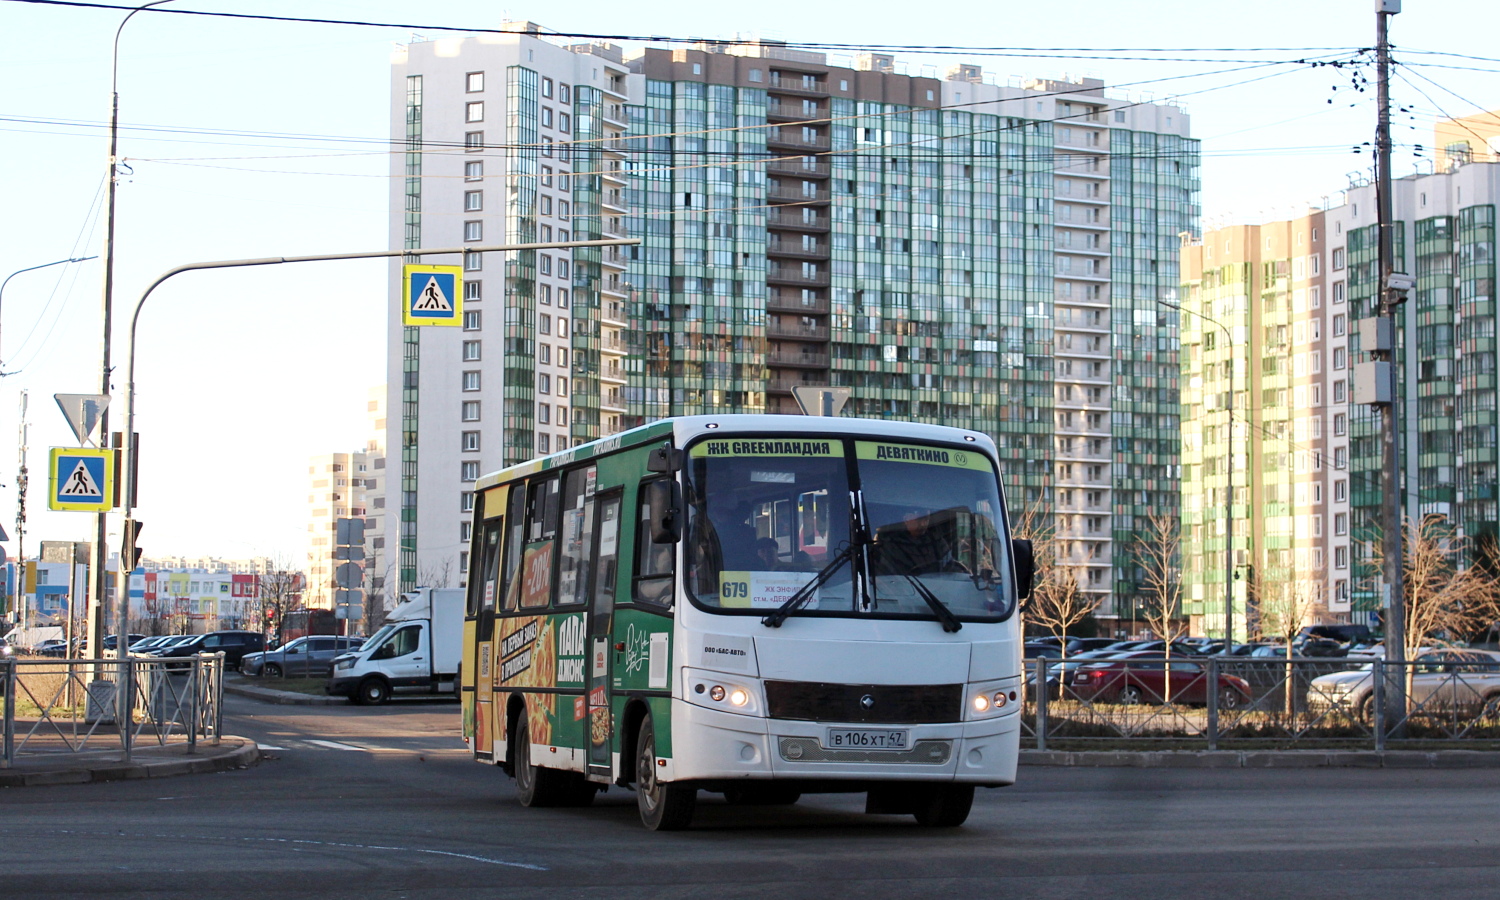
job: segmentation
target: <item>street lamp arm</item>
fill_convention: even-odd
[[[137,13],[155,6],[158,6],[173,0],[155,0],[130,11],[118,26],[113,45],[112,66],[112,93],[117,93],[118,58],[120,38],[126,23]]]
[[[17,275],[32,271],[57,265],[79,262],[96,259],[96,255],[79,258],[70,258],[51,262],[18,270],[8,275],[0,285],[0,311],[3,311],[3,298],[4,290],[9,281]],[[0,371],[0,377],[4,377],[5,373]]]
[[[418,248],[408,250],[326,254],[290,257],[274,257],[200,262],[179,266],[164,273],[149,285],[136,303],[132,316],[129,336],[126,405],[126,444],[129,449],[134,434],[135,352],[139,320],[145,302],[156,288],[175,275],[196,270],[273,265],[287,263],[460,254],[472,252],[484,252],[601,247],[633,245],[641,243],[639,238],[623,238],[577,241],[465,246],[441,248]],[[124,467],[128,489],[125,493],[124,510],[128,519],[133,507],[135,487],[130,467]]]

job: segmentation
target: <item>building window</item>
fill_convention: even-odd
[[[461,480],[467,482],[477,481],[480,474],[478,461],[463,461],[461,464]]]
[[[561,346],[557,348],[557,362],[559,366],[566,368],[568,364],[568,352],[567,348]]]
[[[464,195],[464,210],[469,212],[482,211],[483,207],[483,191],[467,191]]]
[[[1333,383],[1333,399],[1334,403],[1340,404],[1345,402],[1345,382],[1342,380],[1338,380]]]
[[[484,104],[481,100],[474,102],[470,102],[466,104],[466,122],[473,123],[482,122],[484,119]]]
[[[479,391],[481,382],[479,371],[465,371],[462,375],[462,390],[468,392]]]
[[[1336,370],[1343,370],[1346,366],[1346,349],[1341,347],[1336,347],[1333,351],[1333,368]]]
[[[753,68],[748,71],[748,80],[753,83],[761,83],[763,80],[763,74],[761,69]]]
[[[539,284],[538,300],[541,305],[552,305],[552,293],[553,287],[548,284]]]
[[[538,256],[538,273],[544,275],[552,275],[552,258],[544,254]]]
[[[473,220],[464,222],[464,241],[481,241],[483,237],[482,221]]]
[[[470,161],[465,163],[465,179],[468,181],[480,181],[483,177],[483,161]]]
[[[1346,434],[1347,430],[1347,416],[1341,412],[1334,415],[1333,424],[1334,432],[1335,436],[1341,436]]]
[[[551,420],[551,408],[550,404],[543,403],[538,405],[537,412],[537,421],[541,424],[550,424]]]
[[[552,213],[552,197],[545,195],[541,195],[539,199],[539,208],[540,214],[550,216]]]
[[[551,364],[551,345],[543,343],[538,345],[537,350],[537,361],[541,364]]]
[[[548,98],[552,98],[554,84],[552,79],[548,78],[542,78],[542,96]]]
[[[482,270],[482,260],[483,254],[478,252],[466,251],[464,254],[464,269],[467,271],[478,271]]]
[[[477,131],[465,133],[465,146],[466,152],[474,152],[484,149],[484,141],[483,132]]]
[[[543,127],[552,127],[553,123],[553,112],[551,108],[547,107],[542,107],[540,120]]]
[[[565,377],[559,376],[557,379],[557,396],[567,396],[568,379]]]
[[[463,330],[468,331],[477,331],[481,330],[481,313],[478,311],[465,311],[463,317]]]
[[[559,308],[566,309],[569,305],[569,292],[565,289],[559,288],[557,291],[557,305]]]
[[[539,373],[537,377],[537,389],[540,394],[551,394],[551,376],[545,373]]]
[[[464,401],[462,404],[462,421],[471,422],[480,421],[480,401]]]
[[[482,282],[477,280],[465,280],[463,287],[463,297],[466,302],[476,302],[482,300]]]
[[[570,86],[566,84],[559,84],[558,89],[558,98],[561,103],[566,104],[571,102],[571,93]]]
[[[480,432],[476,431],[466,431],[461,433],[461,447],[463,452],[476,452],[480,450]]]
[[[461,491],[460,512],[472,512],[474,509],[474,493],[469,491]]]
[[[460,541],[467,542],[472,539],[472,523],[468,521],[464,521],[460,523]]]
[[[543,187],[550,187],[553,185],[553,169],[544,165],[541,169],[540,183]]]
[[[1347,500],[1347,480],[1340,479],[1334,482],[1334,500],[1337,502],[1343,502]]]
[[[484,72],[472,72],[467,74],[466,81],[466,90],[471,93],[476,92],[480,92],[484,90]]]
[[[561,132],[566,133],[570,132],[570,127],[571,119],[569,115],[565,113],[558,113],[558,130]]]
[[[1331,255],[1332,257],[1331,263],[1333,271],[1342,271],[1345,267],[1345,254],[1343,248],[1334,248]]]
[[[1342,314],[1338,314],[1333,317],[1333,336],[1340,336],[1344,335],[1346,331],[1346,317]]]
[[[1348,546],[1338,546],[1334,548],[1334,564],[1336,569],[1348,569]]]
[[[543,433],[537,434],[537,451],[541,454],[547,454],[551,452],[550,447],[550,435]]]
[[[1348,532],[1348,513],[1337,513],[1334,517],[1334,531],[1335,535],[1346,535]]]
[[[541,334],[551,334],[551,315],[543,314],[538,317],[538,332]]]
[[[472,341],[463,341],[462,348],[463,361],[479,361],[481,358],[481,342],[477,340]]]

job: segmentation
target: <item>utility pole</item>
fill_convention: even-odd
[[[1385,660],[1399,664],[1386,668],[1388,683],[1385,691],[1387,724],[1403,721],[1406,709],[1404,662],[1406,658],[1403,570],[1403,517],[1399,445],[1400,383],[1395,345],[1397,307],[1404,302],[1410,279],[1402,278],[1399,286],[1392,281],[1397,270],[1394,247],[1389,100],[1389,17],[1401,11],[1401,0],[1376,0],[1377,76],[1376,190],[1378,223],[1379,319],[1375,332],[1378,337],[1372,349],[1384,367],[1375,369],[1390,393],[1381,406],[1383,463],[1381,473],[1382,499],[1383,602],[1386,617]]]
[[[29,479],[27,464],[28,438],[28,428],[26,419],[29,396],[27,391],[21,390],[19,399],[20,413],[17,486],[16,545],[15,609],[19,612],[19,623],[22,628],[27,629],[28,641],[31,627],[30,611],[25,600],[25,565],[24,540],[26,517],[26,497]]]

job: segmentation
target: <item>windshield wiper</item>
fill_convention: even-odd
[[[812,579],[801,587],[783,604],[762,619],[762,624],[768,627],[780,627],[787,617],[811,598],[814,592],[824,584],[832,576],[839,566],[853,558],[856,544],[850,543],[844,546]]]
[[[911,583],[918,593],[933,611],[935,616],[941,624],[945,632],[957,632],[962,628],[962,624],[946,605],[919,579],[910,574],[902,573],[904,577]]]

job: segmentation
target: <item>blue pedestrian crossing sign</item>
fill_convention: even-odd
[[[104,512],[114,508],[114,451],[109,449],[86,449],[52,448],[50,452],[48,505],[51,510]]]
[[[460,266],[408,265],[403,267],[403,324],[409,326],[445,325],[456,326],[462,323],[462,270]]]

